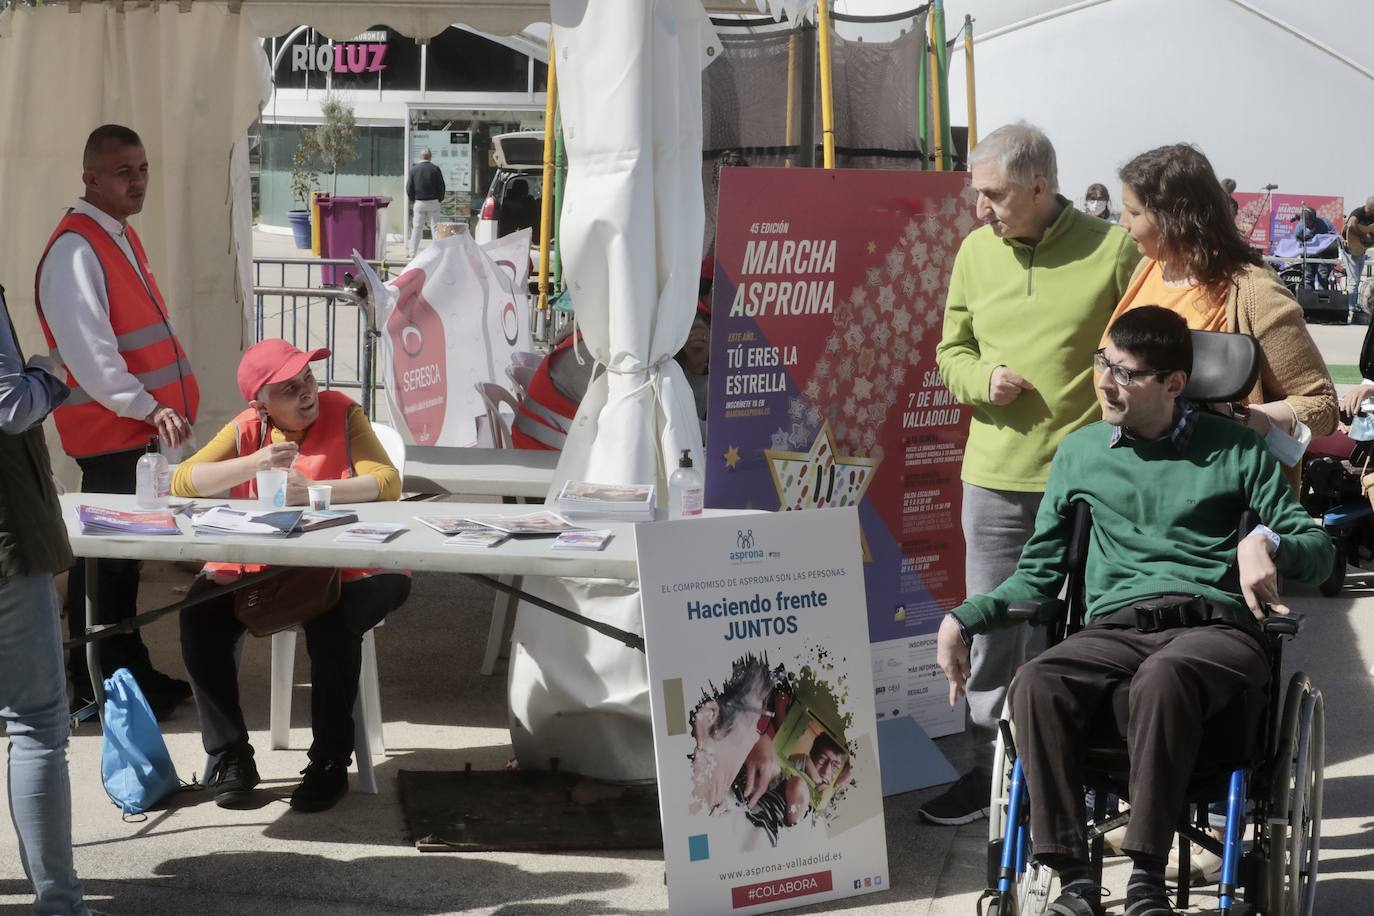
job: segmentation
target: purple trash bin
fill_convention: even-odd
[[[389,205],[391,198],[387,196],[336,196],[320,195],[317,200],[321,216],[321,257],[328,259],[350,259],[355,248],[366,259],[376,259],[378,252],[379,227],[382,223],[381,211]],[[322,282],[327,285],[342,285],[344,272],[353,273],[352,267],[339,265],[324,265],[322,269]]]

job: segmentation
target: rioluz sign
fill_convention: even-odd
[[[292,72],[310,71],[346,74],[380,73],[386,67],[385,60],[388,46],[385,32],[365,32],[351,41],[316,45],[299,44],[292,48]]]

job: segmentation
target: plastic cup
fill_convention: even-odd
[[[256,472],[256,481],[259,505],[265,508],[283,508],[286,504],[286,489],[288,477],[288,470],[279,468],[266,469]]]
[[[307,488],[309,506],[312,511],[324,511],[330,508],[332,489],[331,485],[312,485]]]

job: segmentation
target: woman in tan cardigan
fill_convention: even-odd
[[[1123,207],[1120,221],[1144,256],[1112,318],[1141,305],[1158,304],[1180,313],[1194,329],[1247,333],[1257,338],[1261,351],[1260,377],[1243,407],[1245,422],[1263,437],[1273,428],[1287,437],[1298,434],[1300,422],[1316,437],[1333,432],[1339,416],[1335,390],[1325,363],[1307,329],[1295,298],[1238,232],[1228,199],[1206,157],[1191,145],[1177,144],[1148,151],[1134,158],[1121,169]],[[1288,467],[1289,477],[1296,484],[1298,468]]]

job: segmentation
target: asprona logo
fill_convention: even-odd
[[[729,553],[729,559],[736,563],[764,559],[764,551],[756,547],[752,529],[738,529],[737,534],[737,548]]]

